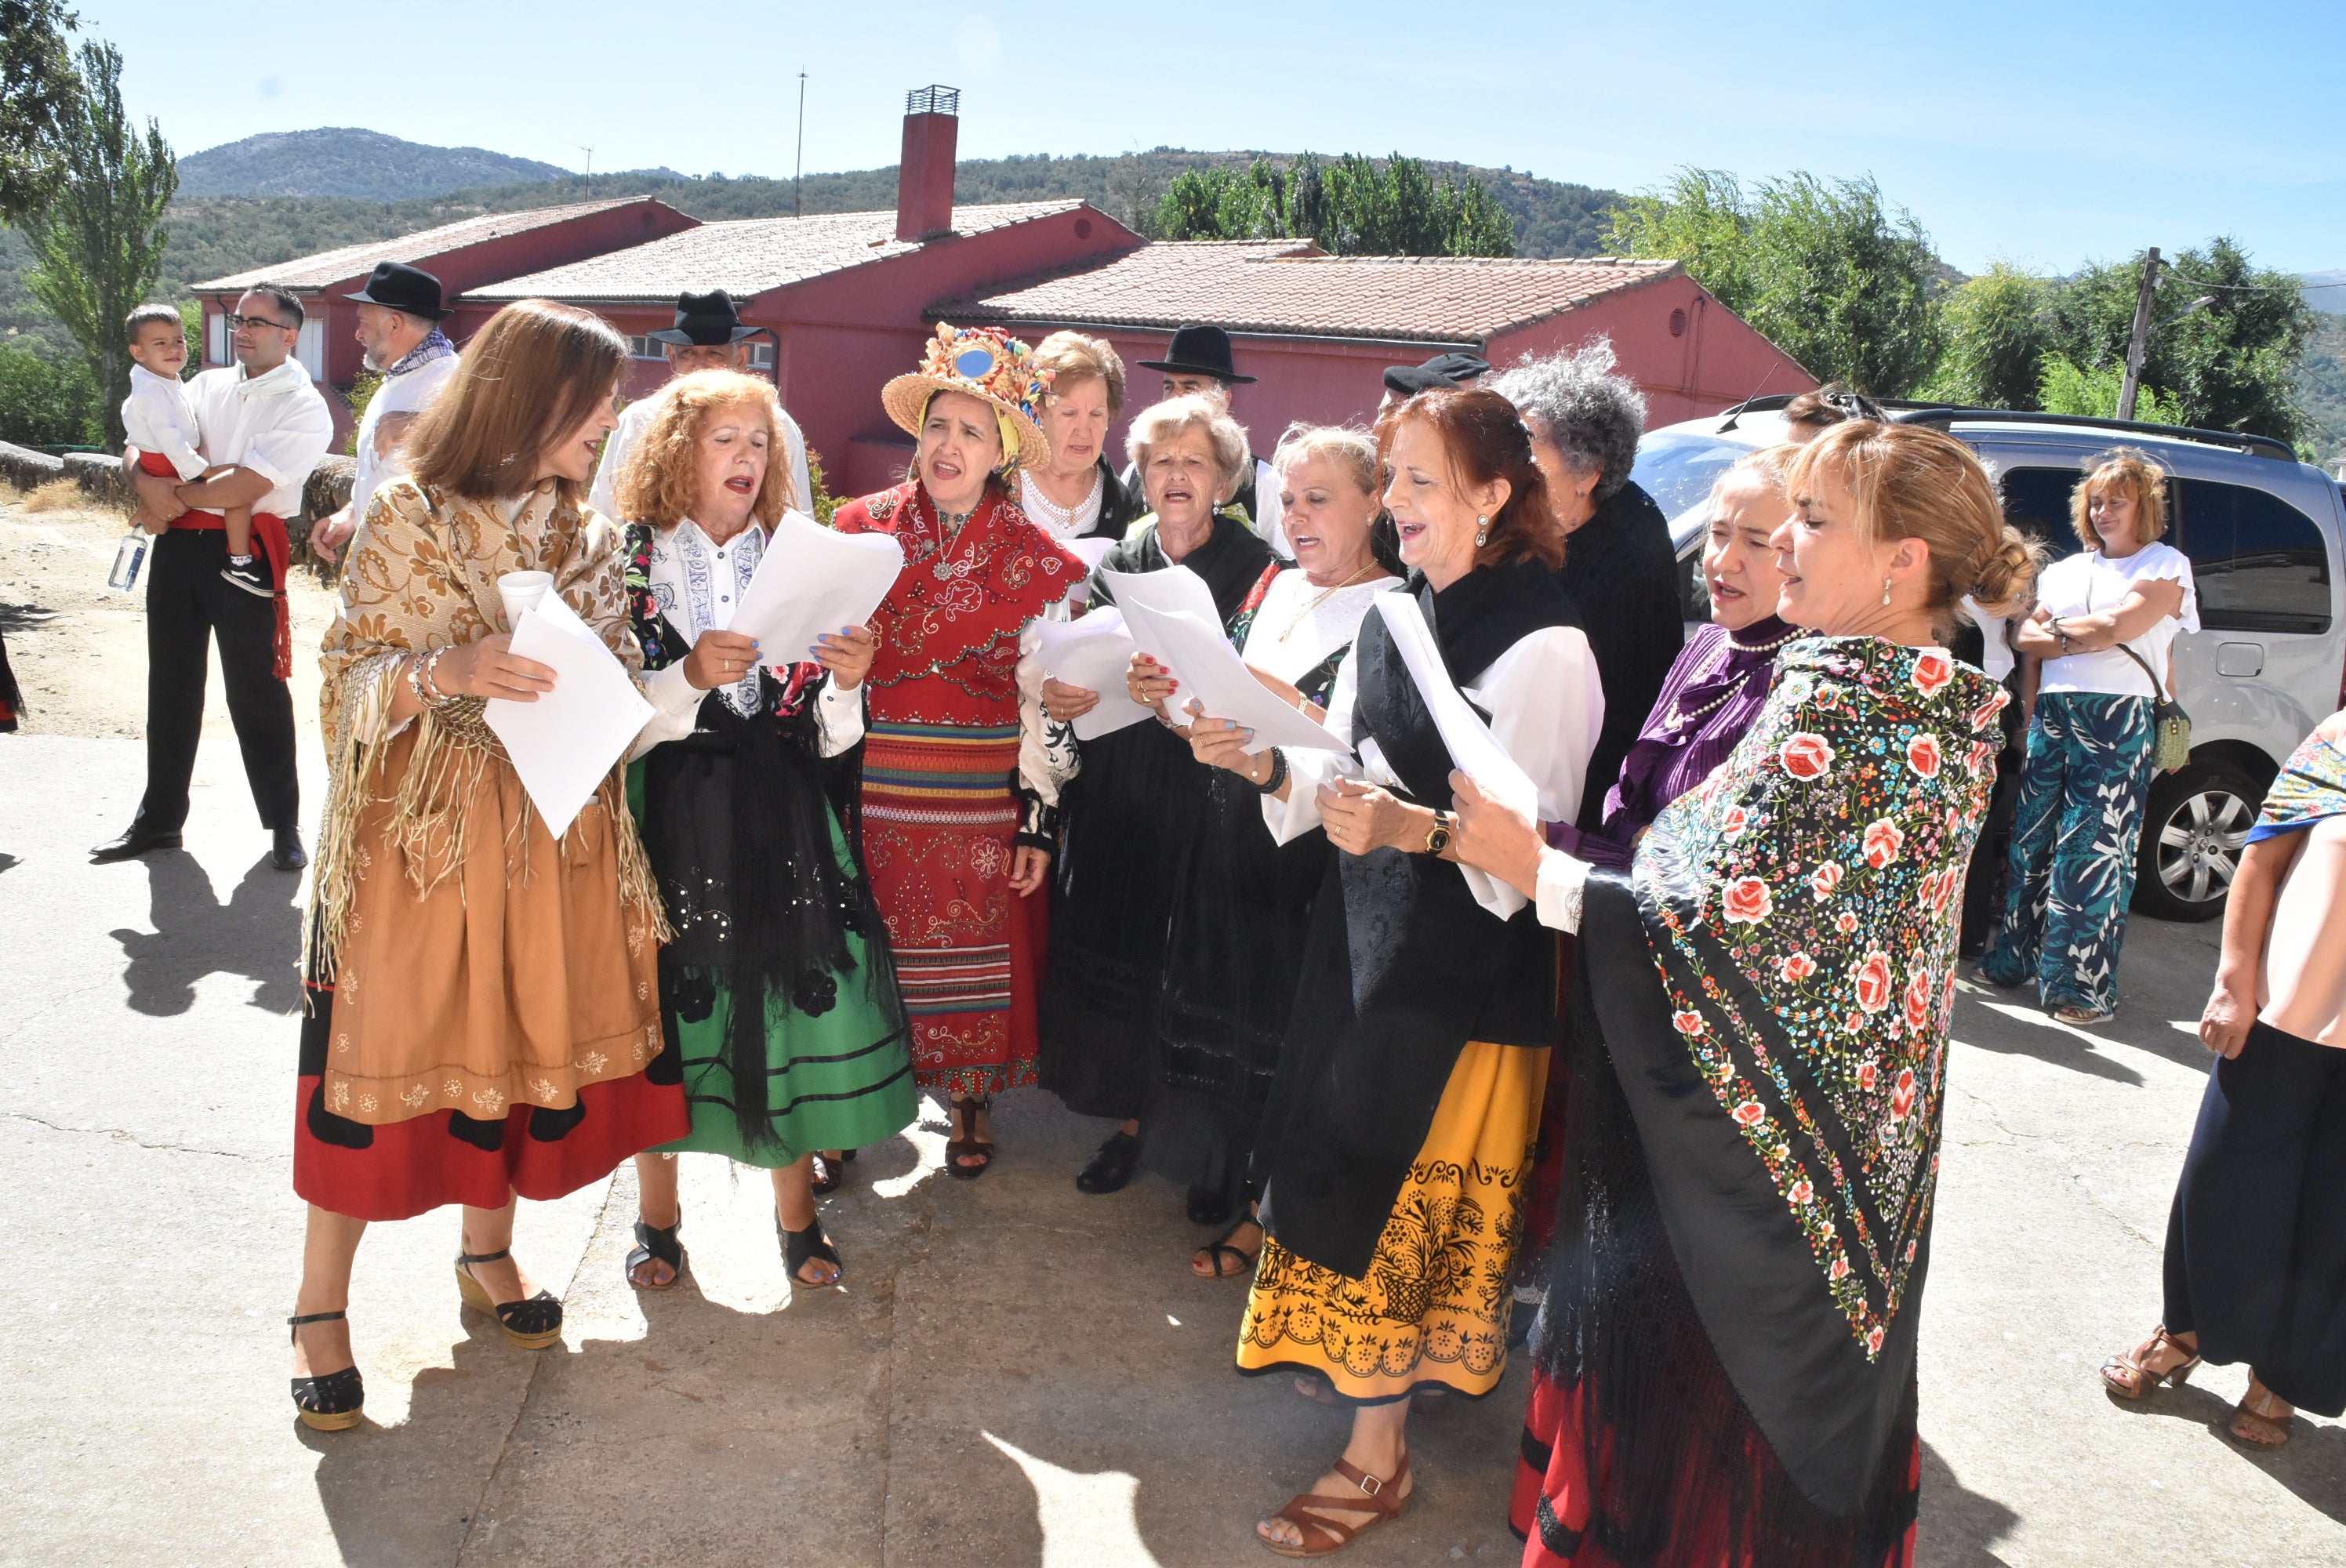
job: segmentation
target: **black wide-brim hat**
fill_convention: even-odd
[[[649,339],[678,346],[724,346],[754,335],[759,330],[742,325],[737,310],[727,290],[720,289],[706,294],[683,293],[678,296],[674,328],[648,332]]]
[[[442,305],[442,285],[435,276],[412,265],[385,260],[376,264],[363,290],[343,296],[347,300],[375,304],[435,321],[443,321],[454,313]]]
[[[1139,367],[1174,374],[1205,375],[1226,383],[1253,383],[1258,378],[1236,373],[1229,335],[1221,328],[1210,325],[1187,324],[1175,331],[1164,361],[1138,361]]]

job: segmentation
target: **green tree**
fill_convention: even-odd
[[[1964,404],[2022,411],[2038,410],[2047,356],[2055,351],[2054,287],[2047,280],[1999,261],[1953,291],[1945,301],[1945,353],[1927,392],[1933,398]]]
[[[2098,418],[2116,417],[2124,379],[2122,363],[2084,369],[2056,351],[2043,356],[2041,379],[2034,402],[2045,412]],[[2173,398],[2150,386],[2139,387],[2134,418],[2142,422],[2170,424],[2185,423]]]
[[[2300,364],[2315,323],[2300,281],[2289,273],[2255,268],[2235,240],[2221,237],[2176,256],[2155,300],[2142,384],[2165,395],[2177,411],[2175,423],[2259,433],[2294,443],[2309,428],[2297,397]],[[2062,352],[2082,370],[2123,369],[2144,258],[2140,253],[2125,262],[2089,265],[2059,289],[2055,302],[2055,340]]]
[[[0,440],[31,447],[96,444],[103,432],[97,387],[87,366],[76,359],[54,359],[19,341],[0,341]]]
[[[1257,158],[1243,174],[1226,168],[1184,171],[1171,182],[1156,212],[1153,227],[1160,238],[1178,239],[1310,239],[1332,253],[1342,255],[1514,255],[1514,219],[1476,178],[1435,179],[1423,162],[1395,154],[1382,161],[1348,154],[1326,165],[1308,152],[1285,167]]]
[[[0,223],[18,224],[48,205],[66,176],[62,144],[65,129],[77,107],[81,86],[63,35],[76,27],[77,17],[52,0],[0,0]]]
[[[1665,191],[1634,198],[1617,211],[1609,241],[1619,254],[1678,259],[1694,279],[1792,355],[1811,373],[1880,397],[1903,395],[1922,387],[1939,361],[1942,339],[1933,254],[1927,236],[1909,212],[1886,206],[1872,178],[1827,182],[1805,172],[1760,182],[1751,193],[1724,172],[1687,169]]]
[[[56,201],[25,226],[38,265],[26,280],[35,295],[67,327],[85,351],[101,392],[107,444],[118,444],[123,437],[118,406],[128,392],[129,365],[122,328],[128,313],[155,287],[168,236],[160,223],[178,184],[175,156],[152,118],[142,137],[129,124],[118,87],[122,58],[111,44],[87,43],[80,49],[84,92],[61,137],[69,178]]]

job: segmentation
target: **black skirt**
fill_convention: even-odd
[[[1151,1073],[1157,1013],[1163,987],[1176,874],[1181,852],[1198,835],[1205,814],[1209,770],[1197,763],[1186,741],[1157,723],[1137,724],[1082,744],[1082,769],[1067,791],[1052,906],[1050,951],[1040,1013],[1039,1082],[1079,1115],[1127,1119],[1140,1115]]]
[[[1321,829],[1280,845],[1263,823],[1260,793],[1231,773],[1217,769],[1211,773],[1198,827],[1178,854],[1173,887],[1169,947],[1155,1023],[1154,1058],[1143,1116],[1143,1163],[1176,1183],[1218,1191],[1235,1203],[1259,1190],[1273,1152],[1260,1129],[1280,1069],[1312,902],[1326,876],[1331,849]]]

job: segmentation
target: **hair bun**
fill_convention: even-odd
[[[2028,595],[2043,562],[2043,549],[2007,524],[1994,545],[1974,561],[1969,595],[1989,614],[2007,616],[2015,612]]]

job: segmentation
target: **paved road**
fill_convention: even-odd
[[[1191,1280],[1178,1192],[1148,1180],[1108,1200],[1077,1195],[1069,1178],[1102,1130],[1030,1092],[1005,1104],[1000,1168],[974,1185],[943,1178],[940,1108],[905,1138],[867,1152],[826,1217],[850,1264],[846,1289],[792,1294],[783,1278],[761,1181],[696,1156],[684,1176],[691,1276],[673,1295],[640,1298],[619,1278],[633,1207],[631,1176],[524,1212],[518,1248],[571,1308],[565,1342],[538,1356],[509,1349],[454,1299],[453,1215],[374,1227],[362,1252],[352,1305],[370,1420],[354,1433],[313,1435],[290,1418],[283,1335],[298,1261],[302,1209],[289,1191],[298,889],[269,868],[230,742],[207,738],[187,851],[90,869],[80,850],[121,828],[139,790],[136,742],[0,738],[0,1191],[8,1193],[10,1286],[0,1303],[0,1563],[371,1564],[1036,1564],[1060,1568],[1262,1563],[1248,1522],[1311,1480],[1339,1441],[1341,1418],[1229,1369],[1241,1290]],[[2098,1392],[2095,1367],[2156,1321],[2157,1241],[2206,1065],[2189,1033],[2213,961],[2213,930],[2141,924],[2127,949],[2121,1023],[2089,1036],[1978,994],[1959,1003],[1949,1139],[1923,1339],[1923,1563],[2270,1565],[2346,1561],[2346,1428],[2310,1421],[2280,1454],[2248,1454],[2217,1433],[2245,1373],[2214,1369],[2189,1390],[2123,1410]],[[1409,1517],[1346,1555],[1360,1565],[1515,1562],[1501,1516],[1524,1390],[1520,1366],[1490,1400],[1426,1418],[1413,1433],[1423,1491]]]

